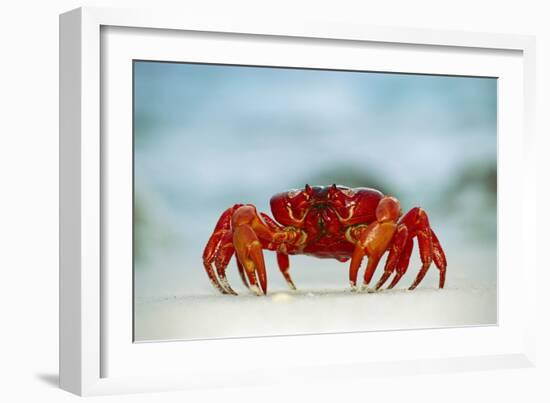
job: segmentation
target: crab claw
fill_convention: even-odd
[[[267,293],[267,282],[265,264],[262,250],[262,246],[254,231],[250,226],[245,224],[235,228],[233,234],[233,242],[237,256],[238,261],[243,265],[252,291],[259,295]],[[259,281],[260,289],[258,289],[258,279]]]
[[[391,220],[380,222],[374,222],[370,225],[357,228],[356,233],[356,243],[351,260],[349,274],[349,279],[352,290],[356,288],[357,275],[364,255],[368,256],[368,263],[364,274],[363,289],[367,289],[371,281],[378,264],[382,256],[387,249],[394,235],[397,225]]]

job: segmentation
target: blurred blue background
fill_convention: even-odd
[[[221,212],[234,203],[252,203],[269,214],[269,198],[273,193],[310,184],[374,187],[400,198],[404,212],[415,206],[424,207],[449,257],[448,287],[462,287],[496,283],[496,144],[497,79],[484,78],[207,65],[139,61],[134,63],[134,177],[135,298],[193,294],[215,294],[202,268],[202,250]],[[345,289],[347,285],[347,264],[304,257],[292,257],[291,270],[299,288],[329,285]],[[286,289],[271,252],[266,252],[270,287]],[[243,290],[233,261],[229,267],[229,280],[237,291]],[[409,270],[414,276],[418,270],[418,259],[416,251]],[[423,286],[435,287],[435,277],[424,280]]]

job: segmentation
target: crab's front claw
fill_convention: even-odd
[[[262,244],[258,235],[263,235],[264,237],[273,238],[273,233],[263,222],[258,215],[255,208],[250,205],[244,205],[235,210],[232,217],[233,237],[233,244],[237,259],[244,268],[249,284],[249,288],[258,295],[267,293],[267,279]],[[260,287],[258,289],[258,282]]]
[[[392,239],[397,226],[392,220],[380,222],[375,222],[367,226],[361,226],[355,229],[355,236],[356,242],[350,265],[349,277],[351,289],[356,290],[356,284],[358,272],[362,261],[365,255],[368,256],[368,263],[364,275],[363,284],[362,288],[367,289],[371,281],[378,264]]]
[[[244,224],[235,228],[233,234],[233,242],[238,261],[243,267],[249,283],[249,288],[258,295],[267,294],[267,279],[264,258],[262,250],[262,246],[253,229],[248,225]],[[258,279],[260,287],[258,289]]]
[[[224,294],[237,294],[231,287],[226,278],[225,271],[232,256],[236,255],[237,265],[240,276],[245,286],[258,295],[267,294],[267,280],[263,249],[277,250],[277,260],[280,270],[291,289],[296,289],[289,273],[289,260],[285,245],[300,246],[304,244],[307,238],[305,232],[292,228],[284,228],[263,213],[258,213],[253,205],[236,204],[224,212],[218,221],[213,233],[209,239],[203,253],[203,261],[206,272],[214,287]],[[212,268],[215,264],[216,271]]]

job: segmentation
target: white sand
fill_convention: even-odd
[[[497,306],[495,253],[462,253],[458,250],[447,255],[453,264],[448,265],[446,289],[437,289],[438,271],[432,266],[419,287],[413,291],[407,291],[420,266],[417,255],[412,259],[410,268],[395,289],[373,293],[351,292],[347,280],[349,266],[335,261],[296,256],[291,261],[291,272],[299,290],[290,292],[277,268],[273,254],[265,254],[268,270],[268,296],[255,296],[242,285],[233,261],[228,270],[229,282],[240,295],[236,296],[222,295],[213,289],[200,265],[183,267],[168,263],[165,270],[171,270],[171,282],[167,282],[157,271],[144,271],[136,278],[137,290],[135,305],[135,341],[194,339],[362,331],[479,325],[494,325],[497,321]],[[378,270],[373,279],[374,285],[383,271]]]
[[[265,297],[258,297],[250,294],[237,296],[191,296],[167,298],[145,301],[136,304],[136,330],[137,340],[191,339],[318,333],[456,326],[490,324],[496,324],[496,297],[494,289],[471,289],[467,290],[447,289],[392,290],[374,293],[354,293],[350,290],[310,290],[275,292]]]

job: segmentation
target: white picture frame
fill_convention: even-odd
[[[193,345],[182,343],[147,343],[137,348],[127,336],[131,315],[125,306],[114,307],[108,299],[109,291],[104,282],[105,237],[102,228],[110,225],[102,211],[106,181],[112,173],[105,165],[105,152],[101,134],[104,129],[102,120],[109,111],[102,110],[102,94],[110,90],[102,79],[102,31],[109,28],[193,32],[195,36],[211,33],[252,37],[256,40],[282,38],[299,41],[329,41],[335,48],[344,43],[372,43],[439,50],[460,61],[462,51],[483,55],[496,52],[512,52],[510,84],[519,95],[514,104],[499,103],[499,114],[504,110],[510,119],[505,127],[499,126],[499,263],[514,264],[523,278],[535,278],[534,242],[527,242],[526,233],[535,233],[534,192],[534,144],[533,121],[535,77],[534,72],[534,38],[530,36],[340,25],[313,21],[287,22],[233,20],[216,21],[144,10],[121,10],[97,8],[80,8],[60,16],[60,384],[62,388],[80,395],[106,394],[291,381],[295,379],[337,379],[383,373],[394,374],[534,366],[535,284],[526,283],[518,288],[499,273],[499,325],[491,328],[406,331],[407,344],[420,345],[418,352],[408,353],[397,347],[393,357],[352,355],[366,340],[382,352],[384,344],[395,346],[400,336],[394,332],[380,332],[204,341],[193,341]],[[513,182],[521,182],[520,191],[508,202],[500,197]],[[511,250],[510,237],[501,236],[502,224],[512,226],[516,236],[516,247]],[[506,208],[518,208],[521,213],[513,224],[505,213]],[[452,340],[466,341],[463,349],[450,348],[448,344],[430,348]],[[419,69],[411,59],[400,71]],[[442,62],[440,69],[432,73],[453,74]],[[320,357],[316,352],[321,345],[331,351]],[[292,352],[292,357],[277,361],[283,351]],[[167,358],[178,354],[186,358],[185,363]],[[267,354],[267,360],[254,360],[248,358]],[[502,137],[509,125],[517,130]],[[109,317],[115,317],[121,326],[115,327]],[[513,303],[511,290],[519,302]],[[258,59],[261,55],[257,53],[249,57]]]

